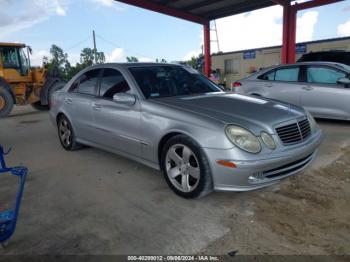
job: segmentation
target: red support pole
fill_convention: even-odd
[[[289,36],[289,26],[288,28],[289,20],[290,6],[289,4],[283,6],[283,23],[282,50],[282,55],[281,60],[282,64],[284,64],[288,63],[288,50],[289,50],[288,46],[289,40],[288,42]]]
[[[204,27],[204,72],[207,77],[210,77],[211,71],[211,63],[210,44],[211,43],[210,36],[210,21],[208,21],[203,25]]]
[[[297,14],[297,10],[293,8],[290,8],[289,17],[289,30],[288,49],[288,56],[287,63],[292,64],[290,63],[295,63],[296,43],[296,32]]]
[[[283,34],[282,55],[281,59],[282,64],[286,64],[295,63],[296,31],[297,9],[292,6],[289,3],[283,6]]]

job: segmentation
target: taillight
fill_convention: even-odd
[[[232,85],[232,88],[243,86],[242,85],[240,82],[235,82],[233,83],[232,83],[231,87]]]

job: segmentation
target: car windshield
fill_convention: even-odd
[[[165,66],[155,66],[133,67],[129,69],[146,98],[157,98],[188,95],[205,93],[218,92],[222,91],[218,86],[193,69],[180,66],[163,65]]]

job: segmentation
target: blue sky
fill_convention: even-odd
[[[196,24],[130,6],[111,0],[0,0],[0,41],[8,41],[23,42],[32,46],[34,63],[40,63],[43,55],[47,55],[51,44],[56,44],[64,49],[73,63],[79,60],[79,54],[82,47],[92,47],[92,30],[96,30],[98,50],[104,51],[109,61],[124,61],[126,56],[135,56],[145,61],[164,58],[170,61],[180,60],[199,53],[202,41],[202,27]],[[229,51],[280,44],[282,32],[281,26],[282,18],[282,7],[277,6],[240,15],[217,20],[219,38],[222,51]],[[315,40],[343,36],[350,36],[350,0],[322,7],[310,9],[299,13],[297,39],[301,41]],[[214,43],[212,48],[215,52],[217,48]]]

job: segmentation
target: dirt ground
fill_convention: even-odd
[[[122,157],[92,148],[87,148],[74,152],[67,152],[61,148],[55,131],[46,112],[36,112],[29,108],[17,108],[11,117],[0,120],[0,144],[14,148],[7,158],[8,165],[26,165],[29,171],[16,232],[6,249],[0,251],[2,255],[55,255],[176,254],[207,254],[226,255],[230,253],[240,255],[350,255],[350,126],[349,122],[329,121],[318,121],[324,133],[324,139],[317,159],[305,172],[262,190],[241,193],[225,192],[216,192],[202,199],[190,201],[177,197],[167,186],[161,173]],[[12,179],[0,179],[0,210],[13,196]],[[315,261],[328,261],[328,257],[318,257]]]
[[[225,220],[225,224],[230,228],[230,232],[204,250],[204,253],[223,253],[231,248],[238,250],[240,254],[280,254],[289,255],[293,254],[316,255],[337,255],[350,254],[350,162],[350,147],[343,149],[344,155],[327,166],[316,170],[307,170],[302,175],[293,177],[270,190],[263,190],[249,196],[250,200],[244,216],[237,215],[233,212],[232,217]]]

